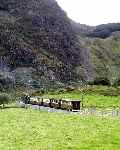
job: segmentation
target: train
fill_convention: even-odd
[[[35,97],[31,98],[33,97],[27,97],[22,100],[25,104],[37,105],[40,106],[48,107],[52,108],[65,110],[70,111],[79,111],[81,108],[81,102],[80,100],[76,100],[62,99],[49,98]]]

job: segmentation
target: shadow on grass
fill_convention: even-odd
[[[0,106],[0,109],[11,109],[15,108],[16,110],[16,108],[21,109],[21,108],[26,109],[24,107],[16,106],[3,106],[5,107]]]

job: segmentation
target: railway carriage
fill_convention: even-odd
[[[62,100],[61,103],[61,109],[65,110],[70,111],[72,110],[72,106],[70,101],[64,100]]]
[[[51,99],[50,100],[50,107],[52,108],[61,109],[61,100]]]

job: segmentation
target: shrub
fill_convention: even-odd
[[[3,105],[3,109],[6,103],[7,105],[10,101],[10,99],[9,95],[5,94],[0,94],[0,105]]]
[[[72,86],[68,86],[64,89],[68,92],[70,92],[75,90],[76,89]]]
[[[95,84],[93,85],[110,85],[110,83],[109,79],[105,78],[106,77],[103,77],[99,78],[95,78],[93,83]]]
[[[116,86],[120,86],[120,79],[117,79],[115,80],[113,85]]]
[[[88,81],[87,84],[90,85],[94,85],[94,80],[90,81]]]
[[[10,89],[13,87],[13,83],[12,79],[8,77],[4,77],[3,75],[0,75],[0,91],[2,91]]]
[[[32,81],[32,86],[35,88],[40,88],[40,85],[39,81],[35,80]]]

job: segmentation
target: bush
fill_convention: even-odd
[[[104,78],[95,78],[93,84],[96,85],[110,85],[110,81],[106,78],[102,77]]]
[[[89,82],[88,80],[87,85],[94,85],[94,80],[90,81]]]
[[[10,101],[10,99],[9,95],[5,94],[0,94],[0,105],[3,105],[3,109],[6,103],[7,105]]]
[[[39,81],[35,80],[32,81],[32,86],[35,88],[40,88],[40,85]]]
[[[114,82],[113,86],[120,86],[120,79],[116,79]]]
[[[64,89],[68,92],[70,92],[75,90],[75,87],[71,86],[68,86]]]
[[[0,75],[0,91],[4,92],[2,91],[10,89],[13,87],[13,83],[12,79],[8,78],[10,77],[5,77],[2,75]]]

